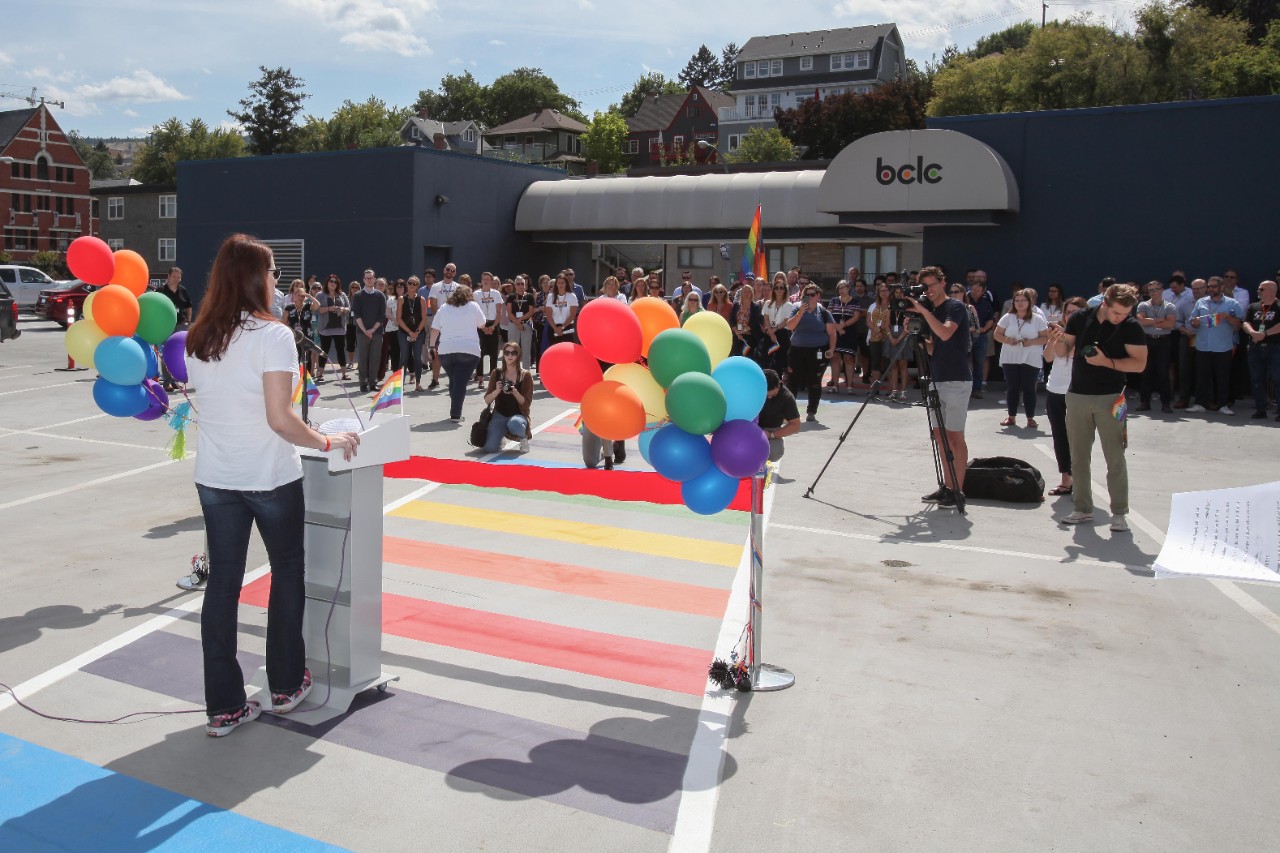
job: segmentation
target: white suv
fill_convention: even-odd
[[[33,267],[13,265],[0,265],[0,281],[5,284],[14,297],[20,310],[29,312],[35,310],[40,291],[57,287],[59,283],[42,271]]]

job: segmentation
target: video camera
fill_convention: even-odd
[[[907,297],[923,303],[928,308],[932,307],[930,303],[925,302],[926,286],[922,284],[907,284],[909,277],[908,271],[904,269],[901,275],[900,284],[894,285],[894,291],[901,290],[901,296],[891,291],[890,310],[902,314],[905,318],[905,326],[908,333],[923,339],[929,338],[930,328],[920,315],[912,313],[907,313],[911,307],[911,303]]]

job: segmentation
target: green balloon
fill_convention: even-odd
[[[681,329],[667,329],[658,334],[653,340],[649,349],[648,366],[653,377],[663,388],[669,388],[677,377],[688,372],[710,375],[711,371],[710,355],[704,342],[691,332]]]
[[[177,321],[176,308],[170,299],[157,292],[148,292],[138,297],[139,309],[139,320],[135,334],[152,345],[158,346],[164,343],[174,331]]]
[[[727,408],[727,402],[722,388],[711,376],[696,372],[686,372],[675,379],[668,388],[666,399],[668,413],[673,423],[686,432],[698,435],[710,434],[720,427],[724,420]]]

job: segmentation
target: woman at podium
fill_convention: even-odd
[[[191,382],[199,389],[197,452],[194,477],[205,523],[210,568],[201,619],[208,735],[219,738],[261,714],[260,703],[246,701],[243,674],[236,658],[238,603],[246,567],[250,530],[255,523],[268,553],[273,578],[268,613],[266,661],[273,713],[285,713],[296,707],[312,688],[303,641],[304,583],[302,464],[295,445],[341,451],[348,460],[355,454],[360,439],[354,432],[325,436],[307,426],[291,406],[299,362],[293,334],[270,310],[279,274],[270,247],[245,234],[233,234],[222,244],[211,271],[199,312],[188,333],[186,361]]]

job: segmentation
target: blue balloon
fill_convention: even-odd
[[[101,377],[116,385],[127,386],[139,386],[146,376],[147,360],[144,352],[145,348],[129,337],[113,336],[104,339],[96,348],[94,354],[94,365]]]
[[[765,401],[767,392],[767,384],[763,371],[757,363],[745,357],[735,356],[725,359],[717,365],[712,374],[713,379],[719,384],[725,395],[727,406],[724,420],[752,420],[757,417]]]
[[[681,488],[682,497],[687,507],[694,512],[703,515],[713,515],[727,508],[736,496],[739,486],[739,480],[726,475],[713,465],[699,477],[682,483]]]
[[[140,337],[135,334],[132,338],[143,350],[146,361],[146,369],[145,378],[156,378],[159,374],[159,361],[152,346]]]
[[[650,446],[652,441],[658,430],[657,424],[647,424],[646,429],[639,434],[638,439],[638,443],[641,455],[645,462],[651,465],[653,464],[650,455]]]
[[[150,402],[146,389],[140,384],[126,386],[113,383],[104,378],[98,378],[94,384],[92,394],[95,402],[103,412],[111,416],[124,418],[133,417],[147,410]]]
[[[669,480],[680,482],[694,479],[713,466],[710,445],[705,437],[688,433],[672,423],[657,431],[651,440],[649,450],[649,460],[657,472]]]

